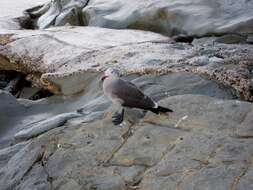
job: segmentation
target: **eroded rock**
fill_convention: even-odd
[[[119,32],[117,30],[88,27],[62,27],[48,30],[16,32],[11,37],[11,42],[7,44],[0,49],[1,60],[0,64],[0,68],[7,68],[13,70],[21,71],[29,75],[29,79],[37,86],[40,86],[56,94],[63,94],[68,95],[77,93],[83,90],[87,82],[100,71],[112,66],[117,67],[123,70],[125,74],[130,73],[137,73],[141,74],[154,73],[163,73],[184,71],[202,74],[219,81],[225,85],[233,87],[238,96],[246,100],[252,101],[252,49],[251,45],[241,44],[231,44],[215,43],[216,38],[204,38],[193,41],[193,45],[182,43],[174,43],[168,38],[158,34],[140,31],[126,30]]]
[[[104,97],[99,86],[99,77],[94,77],[91,83],[87,84],[85,92],[79,96],[62,99],[54,96],[38,101],[19,100],[16,105],[29,107],[28,113],[23,111],[22,122],[27,124],[26,131],[33,131],[28,125],[36,122],[45,123],[59,117],[58,113],[65,113],[71,110],[77,110],[83,114],[66,122],[60,127],[47,129],[28,142],[21,146],[17,145],[12,148],[8,148],[1,154],[6,163],[1,170],[1,178],[6,184],[3,189],[13,188],[20,189],[30,188],[59,189],[120,189],[124,190],[137,188],[142,189],[174,189],[178,187],[186,188],[201,187],[205,184],[209,188],[225,189],[232,186],[236,187],[242,184],[250,187],[251,156],[253,149],[251,137],[239,136],[239,132],[251,126],[248,121],[253,108],[251,103],[233,100],[233,95],[229,90],[195,74],[183,73],[172,73],[160,76],[150,75],[139,76],[135,75],[128,76],[126,80],[131,80],[147,94],[157,100],[161,100],[159,104],[170,107],[175,112],[168,115],[156,115],[152,113],[138,114],[139,110],[126,111],[125,124],[120,127],[112,125],[111,118],[114,109]],[[237,178],[242,172],[246,173],[238,182]],[[22,172],[16,170],[17,166],[23,168]],[[29,113],[36,113],[36,117],[31,117]],[[48,115],[44,115],[45,110],[49,111]],[[37,127],[33,124],[35,130],[41,130]],[[208,86],[209,90],[205,90],[204,86]],[[206,96],[208,91],[212,97]],[[46,118],[46,121],[39,121]],[[9,155],[5,159],[4,155]],[[218,180],[222,178],[226,180]]]
[[[90,2],[83,10],[84,16],[88,21],[88,26],[97,26],[113,28],[131,28],[149,30],[162,33],[170,36],[173,35],[182,34],[188,36],[201,36],[209,34],[218,34],[236,32],[246,32],[251,33],[252,29],[250,26],[253,16],[250,10],[253,6],[252,2],[244,0],[238,1],[235,0],[231,1],[213,1],[211,4],[208,0],[188,1],[172,1],[160,0],[155,2],[142,0],[138,1],[133,0],[126,2],[122,0],[118,1],[95,0]]]

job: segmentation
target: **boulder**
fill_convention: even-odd
[[[29,9],[29,8],[37,6],[42,5],[47,2],[49,1],[47,0],[25,0],[27,1],[20,0],[16,0],[14,4],[7,0],[1,0],[0,5],[1,8],[0,17],[7,17],[16,18],[21,17],[25,14],[23,14],[24,10]]]
[[[137,1],[133,0],[128,1],[120,0],[106,1],[108,0],[91,0],[83,10],[83,14],[88,26],[97,26],[111,28],[118,28],[122,29],[129,28],[140,29],[158,32],[170,36],[176,35],[195,36],[204,36],[212,34],[237,33],[252,33],[252,27],[253,15],[252,11],[253,5],[252,1],[242,0],[234,0],[230,1],[222,0],[223,1],[217,0],[211,2],[207,0],[193,0],[191,1],[187,0],[171,1],[163,0],[151,1],[141,0]]]
[[[103,27],[110,28],[124,29],[128,28],[133,29],[138,29],[152,31],[164,34],[168,36],[173,36],[177,35],[182,36],[206,36],[212,34],[216,35],[234,33],[252,33],[252,27],[250,27],[252,23],[253,15],[251,10],[253,6],[252,2],[245,0],[236,1],[236,0],[229,1],[224,0],[220,1],[217,0],[211,3],[207,0],[188,1],[182,0],[176,2],[163,0],[151,1],[140,0],[138,1],[131,0],[126,2],[122,0],[106,1],[108,0],[93,0],[89,1],[85,0],[55,0],[45,4],[44,8],[34,9],[28,9],[27,13],[38,19],[36,24],[38,28],[47,28],[51,26],[60,26],[68,24],[82,26],[82,25]]]

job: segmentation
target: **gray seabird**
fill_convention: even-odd
[[[137,108],[150,111],[157,114],[162,113],[169,112],[173,112],[171,109],[160,106],[149,97],[142,92],[136,85],[128,81],[121,79],[120,76],[119,71],[115,69],[109,68],[104,73],[104,74],[101,79],[103,82],[103,90],[105,95],[115,104],[123,107],[122,110],[120,114],[115,114],[112,118],[112,122],[116,125],[120,124],[123,120],[124,116],[124,107],[135,108]]]

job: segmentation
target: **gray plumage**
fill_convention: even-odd
[[[137,108],[151,111],[157,114],[161,112],[172,112],[172,110],[160,106],[149,97],[142,92],[136,85],[119,77],[119,73],[117,70],[109,68],[105,72],[103,78],[102,76],[103,84],[103,90],[105,95],[115,104],[122,105],[120,106],[132,108]],[[123,114],[120,115],[123,117]]]
[[[111,77],[107,79],[106,79],[103,84],[103,88],[106,96],[111,99],[114,103],[118,103],[125,107],[136,108],[145,109],[154,108],[156,107],[156,103],[150,98],[142,93],[141,90],[132,83],[116,77]]]

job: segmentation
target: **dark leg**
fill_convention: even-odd
[[[122,123],[124,118],[124,107],[121,111],[121,113],[115,112],[112,117],[112,122],[114,125],[118,125]]]

